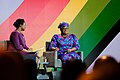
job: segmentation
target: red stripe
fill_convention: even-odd
[[[27,38],[28,45],[30,45],[38,39],[48,28],[54,21],[59,15],[64,8],[67,4],[70,1],[68,0],[34,0],[36,1],[32,0],[25,0],[17,10],[12,14],[8,20],[5,21],[9,21],[9,26],[10,26],[9,28],[10,32],[14,30],[13,29],[12,25],[13,23],[16,19],[17,18],[23,18],[25,19],[27,24],[27,28],[25,32],[26,40]],[[3,25],[7,24],[5,23],[1,24]],[[3,27],[2,25],[1,27]],[[1,28],[0,30],[1,32]]]

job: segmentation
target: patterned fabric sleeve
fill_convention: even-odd
[[[72,35],[74,40],[73,47],[77,48],[76,49],[77,51],[80,47],[77,37],[73,34]]]
[[[52,37],[50,47],[48,48],[52,49],[53,47],[57,47],[57,35],[56,34]]]

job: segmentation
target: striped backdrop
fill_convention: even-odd
[[[24,18],[27,24],[27,28],[25,32],[23,32],[26,38],[26,39],[28,46],[33,47],[35,51],[36,50],[45,46],[45,41],[50,41],[51,37],[55,34],[59,34],[60,32],[58,28],[57,27],[60,22],[65,21],[70,23],[70,33],[74,33],[77,37],[81,46],[82,47],[78,50],[81,51],[81,49],[84,53],[84,60],[87,64],[89,66],[100,54],[108,45],[115,37],[119,32],[120,30],[120,0],[0,0],[0,40],[8,40],[11,32],[15,29],[12,24],[18,18]],[[45,50],[43,50],[39,53],[41,53]]]

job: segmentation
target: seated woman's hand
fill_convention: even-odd
[[[74,47],[70,49],[67,49],[67,53],[68,52],[76,51],[76,48]]]
[[[31,52],[33,51],[33,48],[29,48],[28,51]]]
[[[59,48],[56,48],[56,51],[59,51]]]
[[[53,47],[52,50],[57,51],[59,51],[59,48],[55,47]]]
[[[68,48],[67,52],[71,52],[73,50],[69,49]]]

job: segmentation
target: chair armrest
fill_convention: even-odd
[[[45,51],[47,52],[43,52],[43,56],[47,58],[47,61],[50,63],[46,66],[48,67],[52,67],[57,68],[58,67],[62,67],[62,63],[60,59],[58,59],[57,52],[55,51]]]
[[[55,57],[56,59],[55,55],[55,51],[45,51],[47,52],[43,52],[43,56],[47,58],[47,61],[50,63],[46,66],[51,67],[55,67]]]
[[[78,53],[77,51],[78,55],[80,55],[82,62],[84,60],[83,57],[83,51],[79,51]]]
[[[0,51],[7,51],[7,41],[5,40],[0,40]]]

